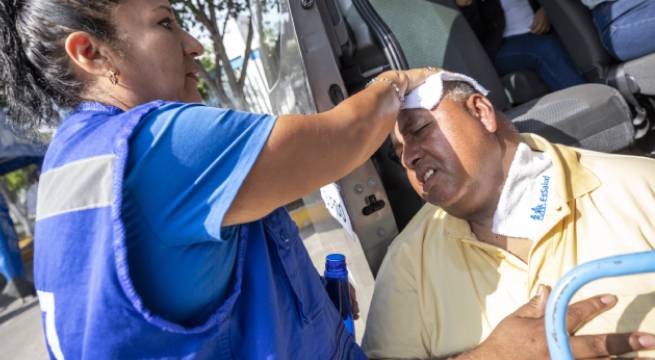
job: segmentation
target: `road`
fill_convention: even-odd
[[[41,322],[41,314],[36,297],[30,297],[24,300],[17,300],[0,294],[0,360],[33,360],[48,359],[48,355],[42,333]],[[32,264],[30,263],[25,265],[28,270],[27,277],[31,279],[31,272]]]
[[[12,301],[5,298],[0,298],[0,345],[0,360],[14,360],[18,359],[35,360],[48,358],[41,329],[41,314],[36,297],[32,297],[24,301],[18,300]]]

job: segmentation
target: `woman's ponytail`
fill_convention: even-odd
[[[86,85],[78,79],[64,47],[66,37],[76,31],[84,31],[102,41],[114,41],[114,29],[110,20],[111,10],[122,0],[0,0],[0,95],[7,105],[14,127],[25,130],[37,130],[43,125],[57,124],[59,109],[78,105]]]
[[[23,2],[22,0],[2,0],[0,7],[0,53],[1,95],[6,103],[14,126],[21,129],[37,129],[41,124],[55,122],[57,113],[53,99],[46,90],[47,84],[27,57],[16,26],[17,18]]]

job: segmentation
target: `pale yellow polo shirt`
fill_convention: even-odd
[[[461,352],[480,344],[501,320],[529,300],[539,284],[554,285],[559,277],[578,264],[613,255],[650,250],[655,242],[655,160],[638,157],[614,155],[588,151],[552,144],[539,136],[524,134],[524,140],[533,150],[549,152],[553,161],[553,210],[545,218],[538,240],[533,242],[527,265],[515,256],[497,247],[478,241],[466,221],[450,216],[437,207],[426,203],[391,245],[378,274],[362,347],[371,358],[424,358]],[[574,301],[603,293],[614,293],[620,298],[616,307],[581,328],[578,334],[635,331],[655,332],[655,275],[636,275],[627,277],[605,279],[586,285],[575,295]]]

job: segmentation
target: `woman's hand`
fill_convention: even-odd
[[[532,33],[539,35],[547,33],[550,29],[550,23],[548,18],[543,7],[541,7],[536,12],[532,23],[530,29]]]
[[[359,313],[361,312],[360,311],[356,295],[356,291],[353,285],[349,281],[349,292],[350,298],[351,308],[353,319],[354,320],[356,320],[360,318]]]
[[[381,74],[377,77],[389,79],[394,82],[400,89],[403,96],[411,91],[418,86],[425,82],[428,77],[444,69],[429,66],[429,67],[397,71],[388,71]]]
[[[406,92],[409,92],[425,82],[428,77],[441,71],[443,71],[443,69],[429,66],[425,68],[419,69],[413,69],[402,71],[402,72],[407,78],[407,87]]]

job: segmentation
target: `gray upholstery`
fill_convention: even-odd
[[[370,3],[392,31],[399,42],[410,67],[438,66],[454,71],[466,74],[476,79],[490,91],[489,97],[496,107],[500,109],[505,109],[509,107],[509,103],[504,94],[503,87],[494,67],[480,43],[466,21],[451,0],[369,0]]]
[[[554,27],[558,32],[566,35],[561,37],[562,43],[573,59],[579,71],[585,74],[589,80],[607,83],[618,87],[627,97],[631,96],[627,92],[640,93],[646,95],[655,95],[655,53],[617,65],[617,61],[611,57],[603,46],[589,10],[578,1],[564,0],[540,0]],[[622,88],[620,82],[634,81],[639,89]],[[624,80],[625,75],[629,76],[629,80]]]
[[[545,10],[553,26],[559,34],[564,35],[560,37],[565,48],[572,58],[578,70],[590,80],[594,81],[603,77],[604,73],[603,69],[611,63],[612,59],[601,43],[597,30],[593,22],[589,9],[577,0],[540,0],[540,3]]]
[[[550,91],[537,74],[532,71],[523,70],[521,71],[513,72],[502,77],[501,80],[507,97],[510,103],[514,106],[524,103],[542,96],[546,94]]]
[[[549,94],[541,98],[509,110],[505,113],[519,131],[537,133],[552,141],[568,145],[599,151],[611,152],[619,150],[633,143],[634,135],[634,129],[630,121],[630,111],[626,102],[619,92],[613,88],[598,84],[587,84],[573,87]]]
[[[640,58],[629,61],[623,64],[623,71],[633,78],[634,82],[639,86],[639,93],[646,95],[655,95],[655,54],[651,54]]]

